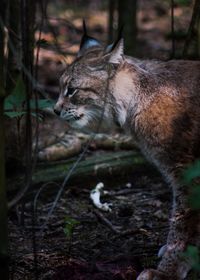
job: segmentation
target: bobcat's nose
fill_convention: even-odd
[[[54,113],[59,116],[60,116],[61,111],[55,108],[54,109]]]

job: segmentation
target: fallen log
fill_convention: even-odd
[[[131,173],[139,169],[144,169],[147,167],[152,170],[152,167],[144,158],[138,151],[117,151],[119,152],[105,153],[97,153],[94,155],[85,157],[76,167],[71,175],[69,180],[78,181],[82,183],[84,180],[93,178],[98,177],[98,179],[101,177],[107,177],[112,176],[112,180],[114,178],[113,175],[120,177]],[[33,184],[39,184],[48,182],[53,181],[62,181],[67,175],[73,167],[77,159],[78,158],[64,161],[54,162],[47,162],[39,164],[36,170],[33,175]]]

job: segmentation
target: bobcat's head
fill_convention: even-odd
[[[123,53],[123,40],[119,39],[116,43],[105,48],[102,45],[99,41],[87,35],[85,25],[84,26],[84,34],[80,45],[80,49],[76,59],[72,64],[68,65],[60,80],[60,94],[57,102],[54,108],[54,112],[69,123],[73,127],[90,131],[98,130],[99,128],[107,129],[112,127],[114,123],[113,121],[114,115],[112,95],[110,93],[109,84],[116,71]]]

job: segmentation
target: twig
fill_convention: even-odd
[[[149,235],[148,231],[142,228],[137,228],[139,229],[135,228],[137,229],[131,229],[125,230],[120,232],[120,236],[123,236],[135,234],[142,234],[148,236],[149,236]]]
[[[93,211],[98,218],[106,225],[116,234],[122,236],[124,236],[134,234],[142,234],[148,236],[149,236],[149,235],[148,231],[142,228],[136,229],[130,229],[122,231],[118,230],[102,213],[98,210],[97,209],[93,209]]]
[[[124,189],[126,190],[115,191],[111,191],[102,195],[103,196],[110,196],[108,197],[113,196],[117,196],[131,194],[136,192],[136,190],[134,189]]]
[[[46,92],[40,88],[38,88],[38,83],[33,76],[25,64],[21,61],[19,56],[17,52],[15,47],[11,41],[8,41],[10,51],[11,51],[16,58],[17,60],[17,62],[20,66],[24,75],[29,79],[32,84],[34,90],[36,87],[37,89],[44,98],[48,99],[48,96]],[[0,28],[4,28],[4,23],[0,16]]]
[[[33,76],[31,72],[26,65],[22,62],[21,61],[18,55],[15,47],[11,41],[8,42],[9,46],[9,49],[18,60],[18,64],[21,66],[23,74],[25,75],[32,85],[33,89],[37,87],[37,82]],[[8,203],[8,208],[9,210],[15,206],[24,196],[28,189],[29,189],[29,188],[30,183],[26,184],[25,185],[22,189],[21,188],[15,197],[10,201]],[[48,99],[47,93],[43,90],[40,89],[39,91],[44,97]],[[0,18],[0,28],[4,28],[4,23],[2,20],[2,18]]]
[[[50,185],[51,187],[53,185],[58,186],[58,184],[54,182],[49,182],[45,184],[40,187],[40,188],[37,192],[34,198],[34,203],[33,201],[34,208],[34,212],[36,213],[37,208],[36,205],[37,207],[37,202],[40,195],[43,190]]]
[[[120,231],[114,226],[113,225],[101,212],[95,209],[93,209],[93,211],[98,218],[106,225],[116,234],[120,234]]]
[[[50,31],[54,38],[54,41],[57,52],[61,54],[61,56],[63,56],[65,62],[65,54],[62,49],[61,49],[57,39],[57,36],[55,31],[54,28],[49,21],[49,19],[47,15],[47,11],[45,10],[43,10],[43,14],[46,21],[48,25],[48,27]]]
[[[35,137],[35,143],[33,151],[32,170],[32,171],[34,170],[37,163],[38,155],[38,151],[39,133],[39,119],[40,118],[36,117]],[[35,63],[35,67],[33,75],[36,81],[38,80],[38,65],[40,50],[40,44],[37,45]],[[41,39],[42,34],[42,30],[44,23],[44,17],[43,13],[42,14],[39,31],[39,42]],[[34,92],[35,98],[36,115],[37,117],[39,113],[38,102],[38,94],[35,90]],[[43,11],[43,1],[40,1],[40,3],[41,11]],[[47,1],[45,1],[45,7],[47,10]]]

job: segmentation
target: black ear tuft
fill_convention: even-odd
[[[122,25],[119,30],[117,38],[113,44],[112,43],[112,47],[110,51],[113,51],[118,44],[119,42],[122,38],[122,37],[124,26]]]
[[[96,39],[90,36],[89,37],[87,33],[87,29],[86,24],[84,19],[83,22],[83,35],[81,40],[80,47],[79,51],[78,56],[82,56],[86,50],[90,48],[95,46],[99,46],[100,48],[101,44],[97,39]]]
[[[118,33],[117,39],[111,44],[106,47],[104,53],[105,55],[112,52],[116,47],[122,38],[123,28],[125,26],[121,26]]]
[[[86,35],[87,35],[87,29],[85,19],[83,19],[83,34]]]
[[[111,44],[107,46],[104,52],[104,57],[107,58],[110,63],[119,64],[123,60],[124,50],[124,41],[122,35],[123,29],[123,25],[119,30],[118,36],[116,40]]]

